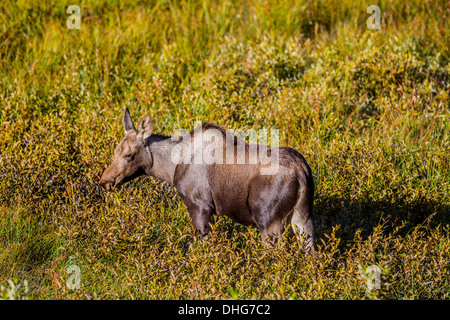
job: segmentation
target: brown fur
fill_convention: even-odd
[[[128,110],[125,110],[123,119],[125,130],[125,136],[114,152],[115,158],[111,165],[105,171],[100,182],[103,187],[108,190],[141,174],[148,174],[164,180],[176,187],[181,198],[187,206],[193,225],[202,238],[209,234],[214,214],[224,214],[242,225],[252,225],[258,227],[264,240],[269,236],[281,236],[283,222],[289,219],[298,236],[305,235],[308,252],[314,253],[312,215],[313,207],[314,185],[311,170],[305,159],[294,149],[287,147],[273,147],[247,144],[221,127],[211,123],[207,123],[183,136],[175,138],[151,134],[153,126],[148,115],[144,116],[138,124],[138,130],[134,129]],[[214,163],[175,163],[171,157],[175,148],[180,148],[183,154],[190,155],[194,160],[194,155],[186,152],[193,150],[199,132],[211,138],[206,144],[202,139],[201,149],[202,153],[209,145],[214,144]],[[261,169],[271,167],[267,164],[263,164],[258,152],[263,148],[267,148],[267,156],[278,154],[274,174],[263,176]],[[245,163],[238,164],[238,145],[245,149]],[[234,159],[233,163],[227,163],[225,159]],[[257,163],[249,162],[252,155]],[[224,157],[220,157],[220,148]]]

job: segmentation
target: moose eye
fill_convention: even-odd
[[[129,161],[133,160],[133,154],[128,154],[124,156],[125,160]]]

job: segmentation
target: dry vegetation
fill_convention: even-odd
[[[449,111],[450,71],[450,6],[448,1],[378,1],[383,16],[380,31],[366,28],[367,4],[360,1],[142,1],[85,0],[79,2],[82,12],[81,30],[66,28],[66,1],[2,1],[0,7],[0,283],[7,287],[8,280],[15,279],[17,284],[28,283],[29,292],[23,294],[36,299],[167,299],[250,299],[358,299],[371,298],[414,299],[425,298],[448,299],[450,292],[450,212],[449,205],[450,167]],[[281,143],[298,149],[312,166],[317,190],[315,200],[315,234],[319,256],[314,260],[307,258],[287,232],[280,247],[265,251],[257,230],[239,226],[224,217],[218,217],[211,237],[203,243],[197,242],[185,207],[169,185],[145,176],[110,194],[101,190],[98,181],[124,131],[120,119],[124,107],[129,107],[135,119],[148,112],[153,118],[156,131],[168,135],[178,128],[192,129],[196,121],[211,121],[235,130],[279,128]],[[382,270],[381,289],[368,291],[363,270],[373,264]],[[67,290],[68,266],[74,264],[81,268],[81,290]]]

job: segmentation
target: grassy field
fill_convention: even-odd
[[[318,1],[122,1],[116,0],[42,1],[1,1],[0,6],[0,282],[0,297],[15,296],[42,299],[449,299],[450,295],[450,51],[450,5],[448,1]],[[272,128],[280,131],[280,144],[298,149],[312,166],[316,187],[314,220],[317,256],[314,260],[306,256],[286,231],[281,246],[266,251],[257,230],[240,226],[225,217],[218,217],[211,236],[203,244],[195,238],[187,210],[172,187],[152,177],[141,177],[115,192],[103,192],[98,182],[124,132],[120,117],[127,106],[136,122],[145,113],[152,115],[156,132],[169,135],[178,129],[192,129],[197,121],[211,121],[233,130]],[[374,3],[381,8],[381,29],[368,30],[366,8]],[[66,8],[71,4],[81,7],[80,29],[68,29]],[[370,289],[368,267],[373,265],[380,269],[380,287]],[[74,265],[79,268],[80,289],[69,289],[66,282],[74,280],[67,268]],[[10,279],[17,289],[10,291]]]

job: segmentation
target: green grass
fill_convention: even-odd
[[[36,299],[230,299],[372,299],[448,299],[450,290],[450,198],[450,116],[450,49],[449,4],[445,1],[381,1],[374,3],[347,1],[123,1],[104,0],[75,2],[82,10],[81,29],[67,29],[66,1],[2,1],[0,8],[0,283],[7,287],[10,278],[20,283],[28,282],[29,296]],[[98,181],[123,133],[121,114],[127,106],[136,122],[146,112],[152,116],[156,132],[170,135],[177,129],[192,129],[196,121],[211,121],[235,130],[272,128],[280,130],[280,144],[293,147],[301,152],[312,166],[316,187],[314,223],[318,257],[312,261],[286,232],[281,246],[266,251],[257,230],[240,226],[223,217],[218,217],[211,237],[202,243],[196,239],[185,207],[171,187],[151,177],[141,177],[113,194],[102,191]],[[363,270],[372,264],[382,270],[381,289],[368,292]],[[367,30],[367,5],[379,4],[382,14],[381,30]],[[81,290],[67,290],[67,266],[75,264],[81,268]]]

